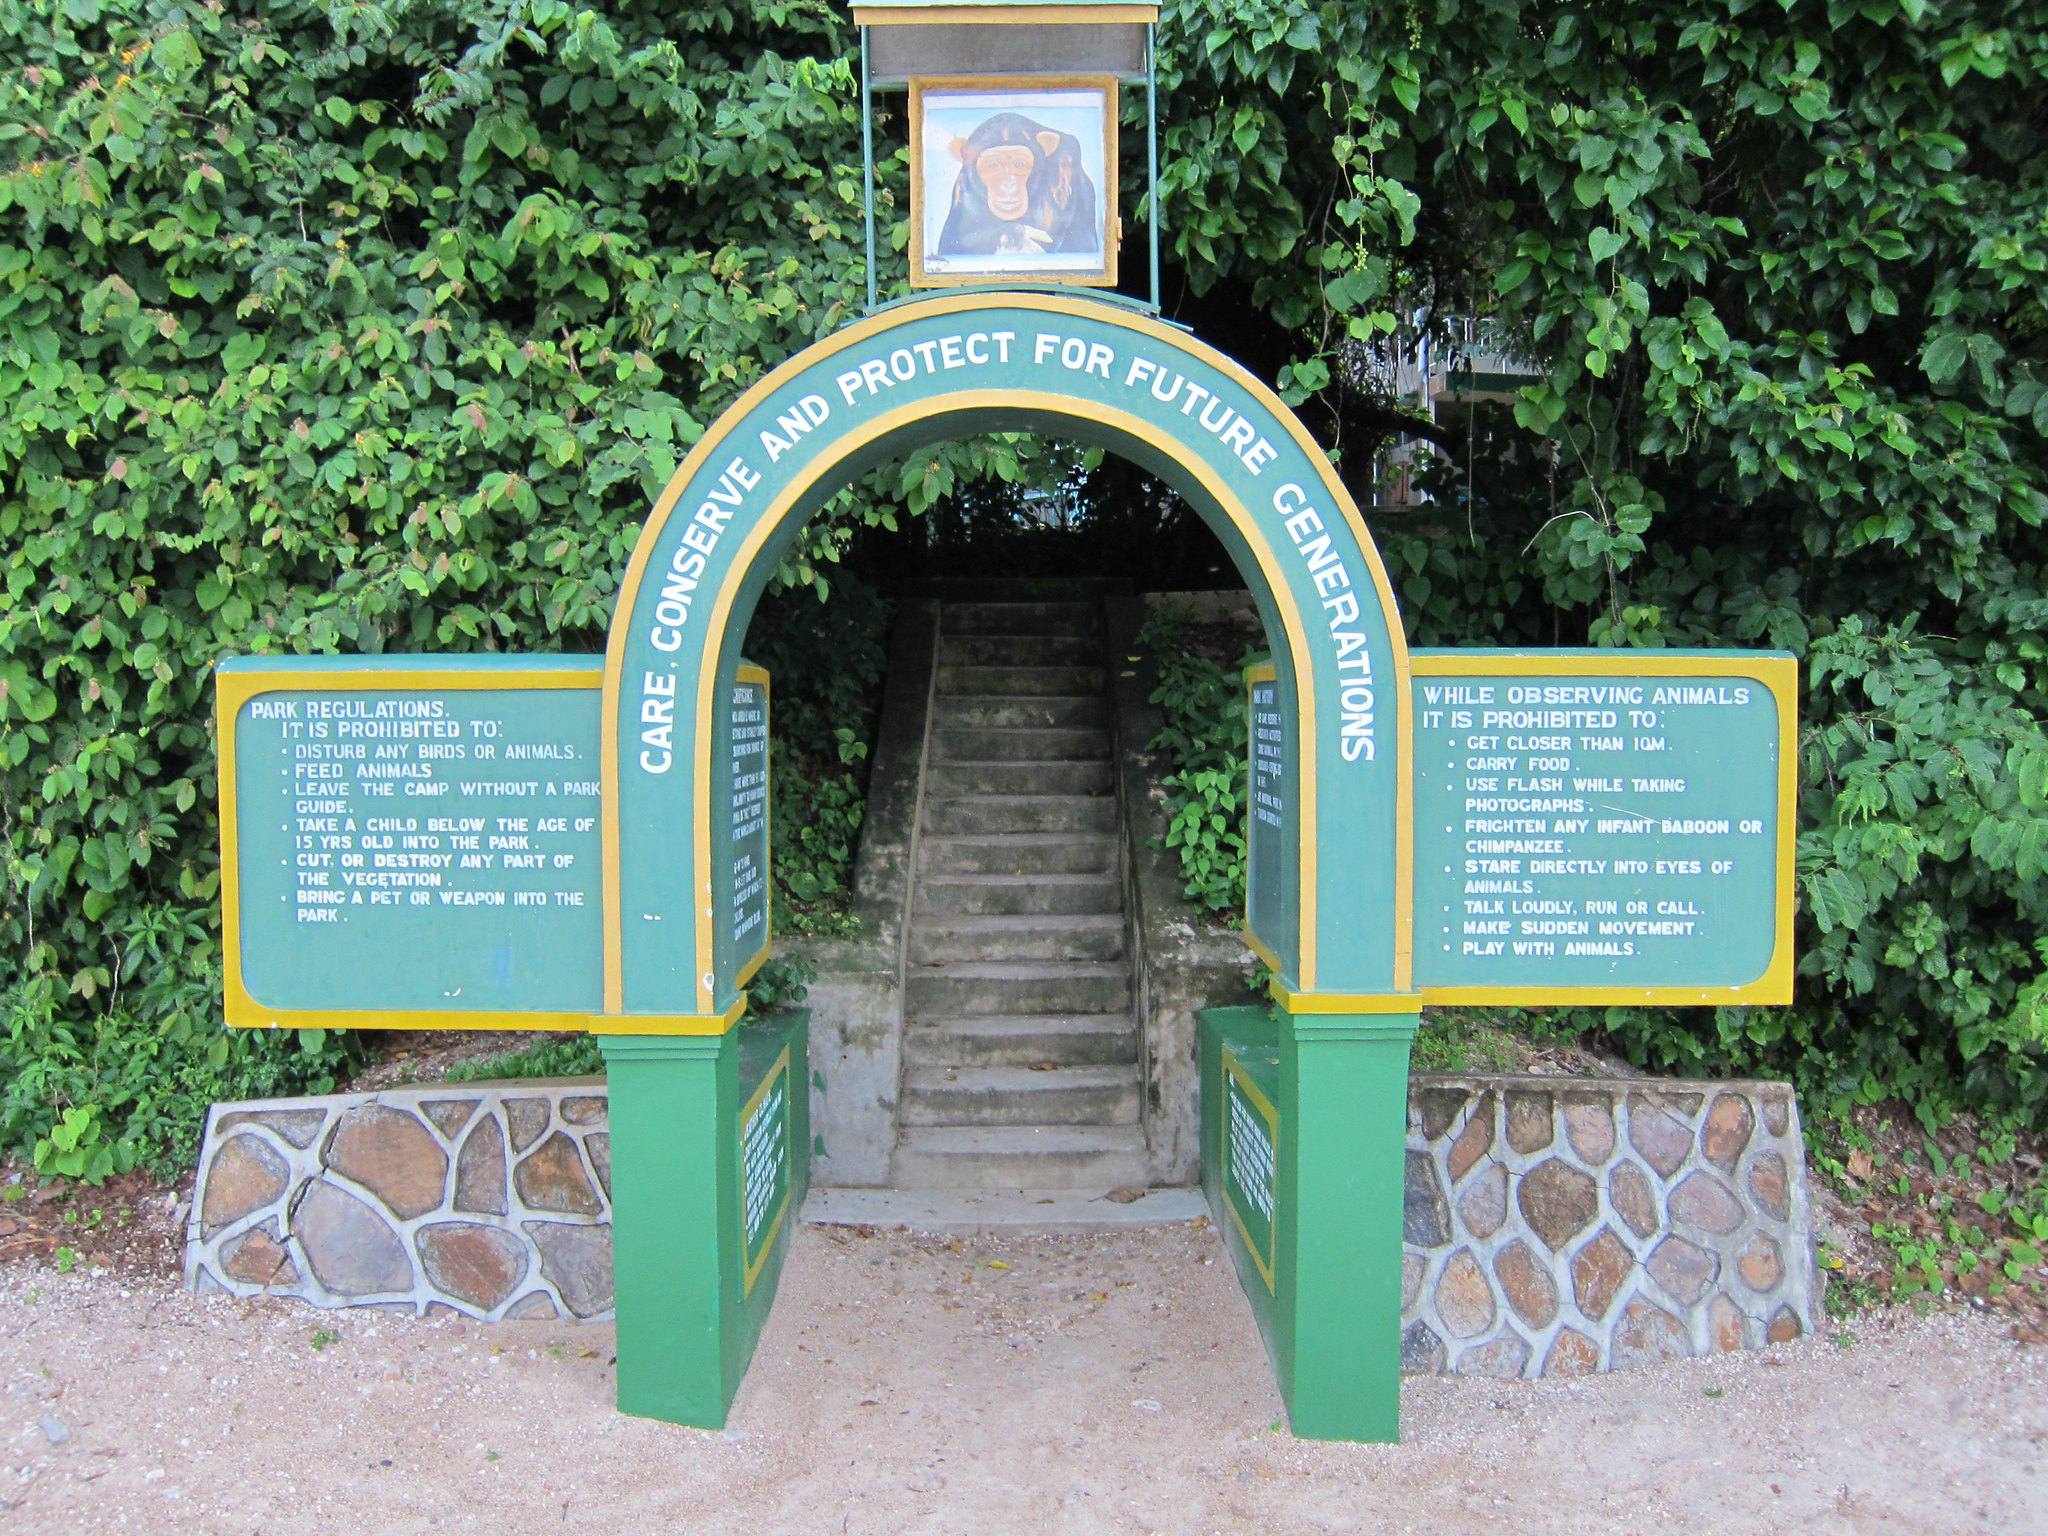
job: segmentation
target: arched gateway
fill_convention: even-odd
[[[605,1028],[665,1038],[608,1041],[617,1173],[621,1406],[701,1423],[724,1412],[755,1327],[740,1319],[697,1386],[675,1374],[701,1325],[676,1314],[673,1254],[628,1252],[675,1226],[673,1193],[628,1176],[674,1159],[674,1098],[656,1063],[714,1059],[707,1044],[733,1028],[766,934],[733,880],[732,699],[753,607],[808,516],[864,470],[925,443],[1018,429],[1101,445],[1172,484],[1224,543],[1257,601],[1274,661],[1255,687],[1269,814],[1253,819],[1250,934],[1290,1020],[1271,1049],[1266,1094],[1234,1060],[1210,1060],[1205,1095],[1262,1115],[1256,1194],[1233,1185],[1241,1267],[1301,1434],[1392,1439],[1397,1420],[1401,1178],[1407,1043],[1413,1032],[1410,665],[1391,587],[1354,500],[1298,418],[1261,382],[1186,331],[1112,302],[1042,293],[931,297],[888,307],[814,345],[755,384],[709,428],[659,497],[630,561],[607,645],[602,701]],[[1215,1180],[1228,1159],[1220,1144],[1203,1157]]]
[[[1260,844],[1255,940],[1294,1009],[1401,1012],[1411,989],[1409,657],[1385,570],[1352,497],[1299,420],[1265,385],[1186,331],[1112,303],[1061,295],[935,297],[891,307],[816,344],[755,384],[709,428],[658,498],[630,561],[608,641],[603,690],[606,1013],[709,1033],[729,1026],[759,948],[719,942],[734,931],[728,840],[724,711],[756,601],[809,515],[864,470],[923,444],[995,431],[1025,430],[1101,446],[1133,460],[1174,486],[1224,542],[1256,598],[1273,654],[1291,836]],[[688,838],[624,839],[622,827],[689,828]],[[1344,848],[1345,858],[1319,860],[1318,847]]]

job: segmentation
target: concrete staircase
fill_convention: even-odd
[[[898,1189],[1087,1191],[1146,1184],[1146,1151],[1140,1123],[1140,1046],[1127,948],[1111,719],[1098,606],[1092,601],[950,601],[942,604],[904,982],[903,1074],[893,1178]]]

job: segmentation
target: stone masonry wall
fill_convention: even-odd
[[[1407,1371],[1510,1377],[1579,1374],[1792,1340],[1812,1331],[1819,1299],[1802,1142],[1794,1098],[1786,1084],[1761,1082],[1709,1084],[1530,1077],[1417,1077],[1411,1086],[1405,1200],[1403,1363]]]
[[[443,1308],[484,1319],[609,1319],[613,1305],[607,1102],[602,1078],[393,1089],[374,1093],[216,1105],[209,1118],[186,1238],[186,1281],[194,1290],[294,1296],[321,1307],[372,1306],[424,1314]]]
[[[1645,1080],[1416,1076],[1411,1087],[1406,1168],[1403,1365],[1411,1372],[1529,1377],[1590,1372],[1793,1339],[1813,1330],[1818,1298],[1800,1128],[1789,1087],[1776,1083],[1677,1084]],[[423,1314],[445,1307],[472,1317],[609,1319],[612,1306],[608,1124],[602,1079],[424,1087],[216,1106],[209,1120],[187,1232],[186,1281],[194,1290],[294,1296],[320,1307],[374,1306]]]

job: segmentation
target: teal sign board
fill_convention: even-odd
[[[1794,669],[1791,657],[1752,652],[1474,651],[1413,652],[1416,978],[1430,1002],[1789,1002]]]
[[[789,1203],[792,1161],[789,1052],[786,1045],[764,1074],[742,1111],[739,1124],[743,1291],[751,1291],[775,1238]]]
[[[1246,812],[1247,874],[1245,935],[1252,948],[1276,973],[1286,970],[1285,956],[1296,953],[1298,926],[1296,867],[1296,788],[1289,716],[1282,706],[1274,667],[1269,663],[1248,668],[1249,794]]]
[[[744,663],[729,693],[724,763],[728,783],[723,797],[727,879],[719,925],[719,962],[742,985],[768,957],[770,936],[769,679],[764,669]]]
[[[1275,1289],[1279,1115],[1273,1100],[1277,1062],[1253,1063],[1226,1049],[1222,1057],[1223,1122],[1221,1139],[1222,1193],[1233,1222],[1269,1291]],[[1259,1065],[1265,1066],[1268,1081],[1262,1086],[1254,1077]]]
[[[219,675],[228,1019],[233,1025],[480,1026],[588,1017],[601,1003],[598,692],[602,666],[596,658],[372,658],[245,659],[224,663]]]

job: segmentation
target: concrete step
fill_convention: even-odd
[[[902,1189],[1063,1189],[1090,1188],[1105,1192],[1119,1186],[1143,1187],[1148,1183],[1145,1144],[1137,1126],[1049,1126],[951,1127],[921,1126],[904,1128],[895,1151],[891,1182]]]
[[[934,720],[939,727],[1048,728],[1106,728],[1109,724],[1109,700],[1098,693],[1067,696],[1046,696],[940,697],[934,702]]]
[[[1137,1125],[1139,1117],[1139,1073],[1135,1065],[1061,1067],[1043,1070],[1019,1066],[923,1067],[906,1070],[899,1102],[901,1123],[908,1126]]]
[[[1037,833],[1114,832],[1118,823],[1116,801],[1104,796],[1040,794],[927,797],[924,802],[923,828],[934,835],[979,836],[1012,833]]]
[[[1107,795],[1113,787],[1114,765],[1105,759],[1092,761],[936,762],[927,765],[925,784],[926,796],[989,794]]]
[[[1075,915],[1121,913],[1122,887],[1116,875],[1000,875],[925,875],[917,881],[917,913],[940,916]]]
[[[926,836],[920,843],[919,884],[932,875],[1107,875],[1117,870],[1117,841],[1111,834],[1009,834],[974,837]]]
[[[1094,635],[1051,633],[968,635],[943,632],[937,644],[936,659],[938,666],[1044,666],[1063,665],[1100,666],[1103,654],[1103,642]]]
[[[936,723],[932,732],[933,761],[1108,761],[1111,755],[1110,731],[1100,728],[1074,728],[951,726]]]
[[[1098,665],[1054,665],[1020,664],[1016,665],[940,665],[937,669],[936,690],[940,696],[1064,696],[1101,694],[1106,684],[1104,669]]]
[[[1094,602],[1027,601],[1019,602],[966,602],[941,604],[940,629],[941,635],[1021,635],[1096,636],[1099,632],[1099,610]]]
[[[1131,978],[1126,962],[1006,961],[906,967],[904,983],[904,1018],[998,1014],[1124,1013],[1131,1007]]]
[[[1008,1233],[1085,1232],[1198,1222],[1208,1217],[1207,1203],[1200,1189],[1153,1188],[1136,1199],[1106,1200],[1106,1190],[1040,1189],[965,1191],[813,1187],[802,1210],[802,1220],[809,1224],[910,1230],[931,1233]]]
[[[1128,1015],[991,1015],[976,1017],[937,1017],[907,1025],[903,1035],[903,1056],[907,1067],[951,1067],[1134,1064],[1140,1060],[1141,1040],[1134,1019]]]
[[[1121,913],[1080,916],[976,916],[962,917],[916,916],[910,924],[908,963],[914,966],[983,962],[1079,960],[1091,961],[1118,960],[1124,956],[1125,926]]]

